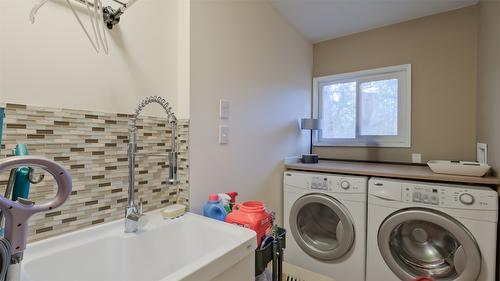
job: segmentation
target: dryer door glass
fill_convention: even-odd
[[[412,208],[399,211],[392,214],[382,223],[378,235],[378,245],[384,259],[393,272],[402,280],[412,280],[419,276],[426,276],[441,280],[469,281],[476,280],[480,272],[481,266],[481,255],[477,244],[471,233],[457,220],[443,213],[434,210],[417,208]]]
[[[290,230],[295,240],[302,250],[312,257],[324,260],[332,260],[340,258],[350,250],[354,241],[354,227],[351,216],[345,206],[335,199],[326,195],[320,194],[309,194],[298,199],[291,208],[290,217]]]

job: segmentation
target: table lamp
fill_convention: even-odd
[[[308,154],[303,154],[302,157],[302,162],[305,163],[318,163],[318,155],[312,153],[313,141],[313,131],[316,130],[320,130],[320,121],[319,119],[309,118],[304,118],[302,119],[301,120],[301,129],[304,130],[310,130],[310,153]]]

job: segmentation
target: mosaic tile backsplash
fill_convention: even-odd
[[[11,156],[16,143],[27,143],[30,155],[39,155],[56,161],[68,169],[73,179],[73,191],[67,202],[61,207],[51,212],[39,214],[31,217],[29,239],[33,241],[97,224],[122,219],[127,201],[128,175],[127,148],[131,118],[129,114],[96,112],[79,110],[50,108],[27,105],[0,103],[0,107],[5,107],[3,146],[0,154],[1,158]],[[175,186],[166,186],[168,171],[168,160],[164,157],[147,157],[137,156],[136,161],[136,199],[143,198],[145,211],[161,208],[176,203],[188,205],[189,193],[189,157],[188,144],[189,120],[179,120],[177,132],[178,162],[178,174],[179,184]],[[165,119],[154,117],[143,117],[138,124],[138,153],[152,154],[170,152],[171,130]],[[48,173],[42,183],[31,185],[30,199],[36,203],[45,202],[54,197],[56,186],[52,177]],[[3,171],[0,177],[0,191],[3,195],[7,183],[8,171]]]

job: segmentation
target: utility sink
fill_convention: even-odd
[[[182,217],[170,220],[164,220],[158,211],[147,214],[148,223],[144,230],[138,233],[123,233],[123,220],[109,223],[29,244],[25,253],[21,271],[23,281],[91,281],[123,281],[218,280],[230,280],[236,276],[237,280],[254,280],[254,250],[256,246],[255,232],[247,229],[210,219],[188,212]]]

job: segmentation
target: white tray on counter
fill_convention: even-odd
[[[427,163],[430,168],[434,173],[445,174],[482,177],[490,170],[490,166],[486,164],[476,162],[464,161],[435,160],[432,160],[427,162]]]

